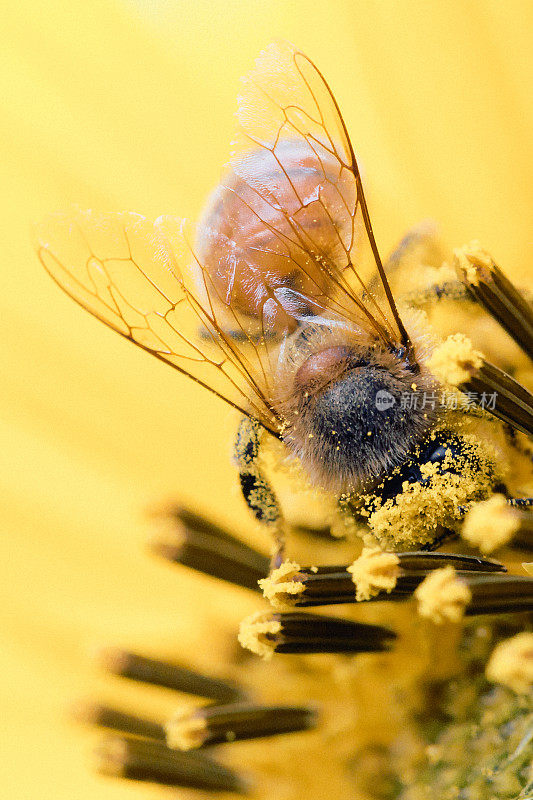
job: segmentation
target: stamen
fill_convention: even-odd
[[[506,572],[506,567],[501,562],[476,556],[418,551],[420,552],[410,552],[398,554],[402,570],[406,571],[430,571],[450,564],[455,567],[456,571],[463,572]]]
[[[198,753],[183,753],[173,750],[158,742],[140,739],[133,739],[116,736],[103,741],[96,751],[98,771],[104,774],[139,781],[156,783],[168,786],[176,786],[215,791],[227,791],[245,793],[247,788],[242,778],[230,769]]]
[[[151,543],[151,550],[171,562],[180,564],[236,585],[253,590],[258,591],[258,581],[268,575],[269,567],[269,559],[219,527],[185,509],[179,508],[174,510],[174,519],[167,518],[163,529]]]
[[[274,653],[342,653],[375,652],[389,649],[391,641],[397,637],[394,632],[381,626],[369,625],[333,617],[296,613],[271,614],[260,612],[245,619],[241,624],[239,640],[244,647],[267,659]]]
[[[476,370],[472,370],[470,379],[458,387],[463,391],[474,391],[478,396],[495,397],[494,409],[490,409],[493,414],[503,421],[508,423],[527,435],[533,435],[533,394],[502,370],[484,359],[480,368]]]
[[[301,524],[296,525],[291,525],[291,529],[292,533],[302,536],[314,538],[320,540],[330,541],[329,542],[338,540],[338,537],[333,534],[330,524],[319,527],[313,526],[308,526]]]
[[[527,435],[533,436],[533,394],[502,370],[484,359],[480,353],[476,351],[469,340],[463,334],[453,334],[439,347],[434,352],[428,360],[428,366],[435,376],[444,383],[453,386],[466,393],[471,392],[479,401],[483,401],[483,407],[497,417]]]
[[[259,585],[263,592],[264,597],[269,600],[273,607],[282,609],[288,605],[295,604],[299,595],[304,591],[304,584],[296,578],[299,572],[300,568],[297,563],[286,560],[280,566],[273,570],[268,577],[259,581]]]
[[[210,699],[222,703],[232,702],[243,698],[243,692],[235,684],[192,671],[180,665],[164,661],[157,660],[119,649],[109,648],[100,651],[97,655],[98,660],[102,667],[111,673],[137,681],[143,682]]]
[[[466,615],[487,614],[496,614],[524,612],[533,610],[533,578],[513,575],[495,575],[493,576],[476,577],[468,580],[468,584],[472,597],[466,611]]]
[[[315,727],[317,722],[317,713],[313,708],[302,706],[262,706],[244,703],[221,706],[209,706],[191,711],[180,712],[167,726],[167,742],[170,747],[182,750],[188,750],[200,747],[238,740],[258,738],[305,730]]]
[[[533,358],[533,308],[527,300],[503,273],[488,253],[480,247],[479,243],[475,241],[455,251],[455,267],[458,275],[474,298],[491,314],[529,356]]]
[[[287,591],[288,580],[278,584],[274,573],[272,574],[269,589],[264,595],[276,609],[289,606],[296,607],[307,607],[355,602],[355,588],[347,566],[341,566],[300,568],[290,579],[297,592]]]
[[[73,707],[72,712],[74,719],[78,722],[146,738],[165,741],[166,735],[165,728],[162,724],[127,713],[111,707],[95,703],[79,703]]]
[[[292,568],[277,581],[274,572],[270,577],[265,594],[275,608],[290,606],[300,608],[359,602],[364,599],[357,598],[352,565],[310,567],[300,568],[291,562],[284,562]],[[364,601],[405,599],[412,594],[417,587],[431,571],[450,565],[454,566],[460,575],[476,572],[505,572],[505,567],[499,562],[474,556],[419,551],[390,554],[398,564],[395,586],[389,590],[385,588],[370,594]]]
[[[450,565],[442,569],[431,573],[415,592],[419,605],[419,613],[438,623],[445,621],[459,622],[463,614],[469,615],[518,613],[533,610],[533,578],[520,576],[499,574],[485,575],[459,574]]]

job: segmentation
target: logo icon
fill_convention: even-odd
[[[380,390],[376,392],[375,400],[375,404],[376,408],[380,411],[385,411],[392,407],[396,403],[396,399],[392,394],[385,390]]]

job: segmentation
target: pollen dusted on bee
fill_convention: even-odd
[[[393,550],[412,549],[435,540],[442,529],[454,527],[463,516],[465,508],[475,500],[484,500],[490,496],[494,483],[504,470],[501,455],[497,449],[485,442],[475,433],[461,433],[460,450],[456,449],[459,440],[453,434],[440,432],[445,448],[445,457],[441,462],[429,462],[415,466],[420,479],[401,482],[396,493],[384,501],[380,494],[381,486],[374,492],[363,496],[365,506],[369,512],[368,521],[370,535],[364,538],[367,543],[379,542],[382,547]],[[437,433],[432,434],[437,444]],[[389,480],[395,480],[393,475]]]

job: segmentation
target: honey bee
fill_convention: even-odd
[[[264,430],[281,440],[315,485],[345,497],[369,489],[396,471],[396,483],[388,485],[389,498],[399,491],[404,477],[417,480],[415,452],[426,462],[442,463],[450,447],[460,450],[460,440],[441,433],[428,439],[436,420],[431,410],[405,410],[399,401],[404,392],[432,390],[436,383],[426,365],[428,347],[408,312],[399,314],[374,237],[357,160],[336,100],[323,75],[307,56],[287,43],[267,46],[246,78],[238,102],[237,131],[227,172],[214,192],[194,232],[184,221],[168,215],[152,221],[132,213],[100,213],[89,211],[53,215],[37,227],[38,257],[54,280],[82,306],[126,338],[201,384],[244,415],[238,431],[235,453],[244,497],[257,518],[273,526],[281,553],[281,512],[275,495],[257,460]]]

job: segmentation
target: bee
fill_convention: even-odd
[[[237,130],[228,167],[194,230],[177,217],[164,216],[152,221],[132,213],[101,213],[86,211],[53,215],[36,227],[39,259],[55,281],[83,307],[127,339],[194,380],[243,414],[234,449],[243,494],[255,517],[272,526],[281,558],[283,520],[277,498],[258,461],[264,432],[281,440],[288,453],[298,460],[312,484],[347,498],[382,484],[382,501],[396,497],[405,479],[415,482],[421,478],[418,462],[443,464],[449,451],[461,452],[461,439],[442,430],[435,436],[436,414],[430,409],[404,409],[399,398],[413,391],[432,391],[437,384],[427,366],[428,344],[413,315],[398,310],[374,236],[358,164],[337,101],[322,74],[306,55],[286,42],[267,46],[246,78],[238,101]]]

